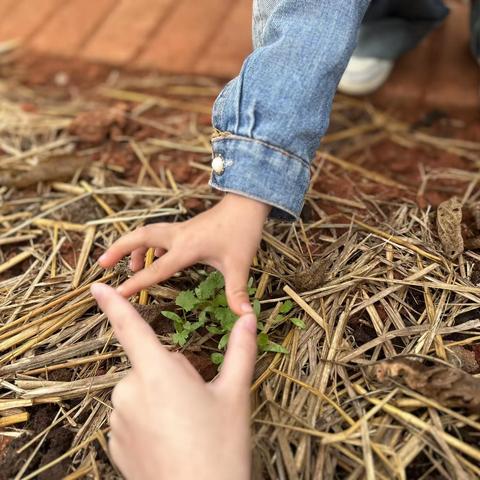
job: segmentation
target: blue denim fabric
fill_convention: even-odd
[[[238,193],[273,205],[272,216],[279,218],[296,218],[300,215],[310,178],[310,164],[328,125],[333,98],[341,76],[355,47],[358,29],[368,5],[368,0],[254,0],[254,51],[245,61],[238,77],[228,83],[215,102],[213,113],[213,126],[221,133],[212,140],[213,156],[224,159],[224,170],[220,174],[213,172],[209,185],[222,191]]]

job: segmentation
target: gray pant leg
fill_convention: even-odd
[[[372,0],[361,27],[357,47],[353,55],[364,57],[371,57],[387,59],[395,59],[407,51],[413,48],[432,30],[441,23],[448,14],[449,10],[444,4],[442,0]]]

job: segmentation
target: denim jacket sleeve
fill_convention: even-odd
[[[291,219],[299,217],[310,182],[310,164],[327,128],[333,99],[337,85],[355,46],[358,29],[368,4],[368,0],[254,0],[254,50],[244,63],[239,76],[228,83],[216,100],[213,111],[213,125],[216,132],[212,138],[213,170],[210,185],[222,191],[238,193],[264,202],[273,206],[272,217]]]

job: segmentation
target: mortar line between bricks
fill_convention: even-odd
[[[137,48],[134,52],[131,57],[125,64],[129,64],[134,61],[134,59],[138,58],[144,53],[150,42],[159,29],[174,12],[180,5],[180,4],[186,0],[170,0],[170,4],[163,12],[150,30],[144,37],[144,42],[140,45]]]
[[[43,28],[45,26],[69,3],[73,0],[57,0],[54,5],[45,15],[41,22],[39,22],[38,26],[31,31],[28,35],[26,35],[24,43],[27,44],[31,42],[34,38]]]
[[[94,23],[89,32],[86,33],[84,37],[79,44],[75,51],[74,55],[78,56],[81,52],[95,36],[103,25],[114,11],[119,7],[120,3],[118,0],[111,0],[111,4],[112,6],[107,9],[103,15]]]
[[[5,22],[9,20],[9,17],[6,12],[10,14],[17,9],[18,9],[23,0],[11,0],[10,2],[5,9],[3,17],[0,18],[0,26]]]
[[[214,33],[210,39],[210,43],[209,44],[205,50],[203,56],[207,56],[208,55],[208,51],[212,48],[215,42],[215,39],[223,33],[221,29],[217,29]],[[242,5],[238,3],[234,2],[231,2],[234,4],[233,8],[229,9],[224,19],[224,23],[228,23],[228,21],[229,17],[233,16],[235,12],[235,9],[241,7]],[[194,64],[194,69],[199,63],[200,65],[200,59]]]
[[[193,72],[207,51],[208,51],[209,46],[213,44],[214,40],[219,34],[221,29],[217,28],[213,28],[211,33],[207,37],[200,47],[198,48],[196,58],[192,65],[192,70]],[[225,9],[224,14],[221,16],[220,25],[224,25],[235,8],[235,4],[236,0],[230,0]]]

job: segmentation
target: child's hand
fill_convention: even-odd
[[[188,221],[176,224],[165,223],[148,225],[122,237],[113,244],[99,260],[100,265],[105,268],[111,267],[126,255],[131,254],[131,268],[136,274],[120,286],[118,292],[127,297],[158,282],[164,281],[177,272],[195,263],[207,264],[222,272],[225,278],[227,299],[230,307],[237,315],[252,311],[246,289],[250,265],[260,242],[264,223],[270,209],[268,205],[248,198],[233,194],[228,194],[216,206]],[[147,248],[156,247],[156,255],[160,257],[149,268],[144,268],[144,259]]]
[[[130,304],[113,289],[101,284],[96,284],[91,289],[101,309],[105,312],[112,324],[117,338],[123,346],[132,364],[132,370],[114,389],[112,399],[114,409],[110,419],[111,433],[109,446],[113,460],[127,479],[150,480],[172,479],[179,480],[203,479],[214,480],[247,480],[250,476],[249,392],[256,356],[256,317],[252,314],[246,314],[237,321],[231,334],[228,349],[220,376],[214,383],[206,384],[188,361],[181,354],[168,352],[158,341],[153,331]]]

